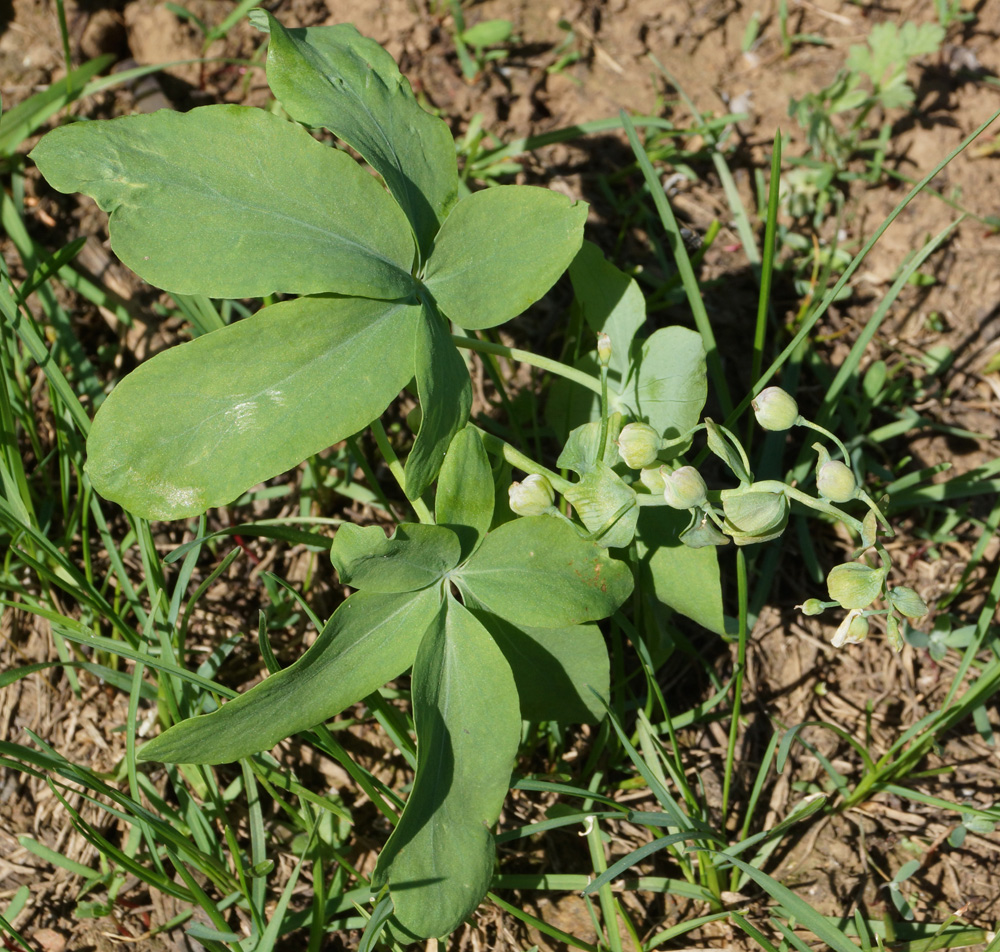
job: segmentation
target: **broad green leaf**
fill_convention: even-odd
[[[270,13],[255,10],[250,19],[270,33],[267,61],[267,83],[292,117],[306,124],[325,127],[358,151],[383,179],[410,222],[424,257],[429,253],[433,239],[457,197],[458,182],[455,147],[448,124],[424,111],[415,100],[409,82],[401,75],[391,56],[376,42],[363,36],[350,24],[286,30]]]
[[[642,507],[638,524],[637,553],[640,572],[646,581],[642,591],[654,594],[657,601],[684,615],[703,627],[718,634],[725,634],[721,580],[716,549],[712,546],[692,548],[680,542],[679,535],[688,522],[688,514],[663,507]]]
[[[333,297],[303,299],[272,305],[251,317],[156,355],[124,379],[101,406],[89,435],[87,470],[98,492],[144,518],[172,519],[198,514],[211,506],[227,504],[245,490],[298,464],[305,458],[360,430],[383,411],[412,375],[412,345],[420,308],[405,304]]]
[[[883,566],[877,569],[860,562],[850,562],[834,566],[830,571],[827,578],[827,584],[830,597],[846,609],[864,609],[871,605],[874,600],[880,596],[887,573]]]
[[[398,922],[409,932],[424,938],[451,933],[476,907],[489,887],[494,865],[494,845],[490,829],[497,820],[506,795],[520,734],[520,716],[516,687],[508,663],[490,635],[469,611],[449,596],[446,609],[422,639],[414,665],[412,691],[417,738],[417,769],[412,791],[399,822],[381,854],[372,879],[376,889],[388,882]]]
[[[446,323],[432,306],[425,305],[415,339],[414,369],[417,391],[422,412],[419,430],[405,465],[406,495],[415,500],[426,490],[437,476],[453,436],[467,423],[472,400],[471,380],[465,362],[452,340]]]
[[[597,723],[604,718],[610,687],[610,667],[607,647],[600,629],[594,624],[557,628],[517,627],[488,612],[472,610],[474,614],[494,638],[510,665],[517,688],[522,718],[533,721],[556,721],[560,723]]]
[[[301,127],[262,110],[234,105],[211,105],[182,114],[166,110],[103,121],[80,122],[51,131],[30,154],[49,183],[60,192],[85,192],[108,214],[112,248],[125,264],[150,283],[174,292],[224,298],[261,297],[275,292],[302,293],[335,292],[392,301],[412,295],[413,238],[401,210],[374,178],[346,154],[319,143]]]
[[[340,605],[316,641],[295,663],[271,676],[211,714],[195,717],[177,724],[138,749],[138,760],[177,763],[227,763],[269,748],[291,734],[316,726],[358,701],[411,667],[421,638],[440,611],[441,595],[435,588],[414,593],[400,594],[355,593]]]
[[[424,280],[442,312],[461,327],[472,330],[493,327],[519,315],[547,292],[568,266],[579,249],[588,206],[549,190],[531,186],[498,186],[471,194],[458,202],[443,225],[426,268]]]
[[[639,511],[636,501],[636,493],[605,462],[596,462],[591,470],[562,495],[571,503],[585,526],[593,533],[594,540],[604,547],[617,548],[627,547],[633,539]]]
[[[698,423],[707,397],[707,380],[704,348],[699,334],[683,327],[671,326],[656,331],[642,346],[636,357],[633,372],[621,393],[621,400],[632,412],[633,418],[647,422],[668,439],[682,435]]]
[[[611,338],[612,352],[609,368],[622,379],[626,378],[631,364],[630,355],[634,336],[646,321],[645,299],[636,281],[607,261],[599,247],[585,240],[569,268],[569,273],[583,318],[595,333],[603,331]]]
[[[570,433],[557,460],[557,466],[562,469],[569,469],[581,475],[589,473],[597,466],[601,427],[601,421],[597,420],[577,427]],[[621,413],[616,412],[609,415],[604,450],[603,462],[612,467],[621,460],[616,443],[623,424]]]
[[[413,592],[430,586],[458,564],[461,552],[457,534],[442,526],[409,523],[397,526],[391,537],[387,538],[382,528],[376,525],[364,527],[346,523],[338,528],[331,549],[331,558],[342,583],[363,591],[387,593]]]
[[[563,628],[610,616],[631,593],[634,581],[626,564],[610,558],[606,549],[582,539],[572,526],[553,516],[522,517],[499,527],[489,534],[469,561],[453,574],[454,580],[484,608],[516,625],[546,628]]]
[[[468,425],[457,432],[449,447],[440,471],[435,500],[436,507],[435,518],[438,524],[447,526],[460,538],[463,560],[469,557],[489,530],[494,512],[494,481],[490,463],[477,428]]]

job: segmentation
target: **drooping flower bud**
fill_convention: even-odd
[[[816,616],[820,614],[825,610],[823,604],[818,598],[811,598],[806,600],[803,604],[796,607],[808,616]]]
[[[649,490],[651,494],[661,494],[664,490],[664,471],[667,467],[659,466],[652,466],[650,467],[644,467],[640,472],[640,480]]]
[[[842,621],[834,635],[832,641],[833,647],[839,648],[846,644],[857,644],[861,642],[867,637],[869,630],[869,623],[867,618],[859,608],[849,612]]]
[[[857,490],[857,482],[850,468],[844,463],[838,460],[830,460],[818,467],[816,477],[818,490],[821,496],[833,502],[840,503],[846,503],[855,497]]]
[[[617,443],[621,457],[628,467],[634,469],[641,469],[649,466],[655,462],[661,444],[661,440],[655,429],[646,423],[629,423],[621,430]]]
[[[664,498],[668,506],[677,509],[683,510],[701,507],[707,500],[707,485],[695,467],[688,465],[683,466],[672,472],[664,471]]]
[[[510,509],[516,514],[522,516],[544,515],[553,509],[554,499],[554,489],[547,478],[538,474],[530,474],[521,482],[513,482],[508,489]]]
[[[887,619],[886,636],[890,646],[894,652],[898,653],[902,650],[904,642],[900,629],[899,622],[895,615],[890,614]]]
[[[786,528],[789,514],[788,498],[782,493],[760,492],[741,492],[727,496],[724,491],[722,500],[725,517],[724,529],[739,546],[769,541],[780,536]]]
[[[610,336],[603,332],[599,332],[597,336],[597,348],[598,358],[602,366],[607,367],[610,362],[612,354],[612,344]]]
[[[794,426],[799,416],[797,404],[793,397],[779,387],[772,386],[765,389],[752,400],[751,404],[758,422],[762,428],[772,431],[782,431],[787,430]]]

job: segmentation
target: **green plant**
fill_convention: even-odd
[[[841,460],[818,445],[817,497],[781,480],[755,480],[748,452],[731,427],[702,418],[709,373],[731,406],[709,326],[675,221],[666,227],[700,331],[668,327],[641,338],[646,305],[637,284],[581,238],[585,209],[543,189],[494,188],[458,201],[454,148],[444,124],[421,111],[387,53],[346,26],[290,31],[261,13],[254,21],[269,31],[268,81],[292,117],[325,128],[355,148],[382,177],[388,192],[350,159],[283,120],[234,106],[76,124],[48,135],[32,155],[47,178],[61,190],[85,189],[110,213],[113,247],[139,273],[184,296],[208,327],[221,319],[203,297],[295,295],[145,362],[106,399],[89,431],[87,473],[97,490],[132,511],[149,578],[151,614],[125,589],[148,642],[119,620],[113,622],[125,645],[64,623],[65,637],[137,661],[134,702],[138,705],[143,665],[164,672],[180,686],[160,697],[162,721],[175,725],[139,749],[139,759],[192,764],[243,760],[243,784],[272,783],[268,761],[250,756],[294,732],[313,728],[323,750],[338,750],[322,722],[365,698],[417,772],[401,817],[396,793],[351,773],[396,826],[376,866],[368,944],[384,925],[399,938],[438,935],[456,927],[483,897],[493,873],[492,827],[505,795],[521,734],[521,721],[601,720],[610,696],[608,650],[594,621],[608,617],[647,654],[658,615],[673,609],[740,643],[732,729],[736,730],[747,637],[747,583],[744,547],[781,536],[793,504],[846,524],[860,539],[858,559],[874,549],[879,565],[853,560],[829,573],[830,602],[848,610],[844,641],[859,638],[858,618],[921,614],[914,595],[889,583],[889,557],[876,535],[885,515],[855,481],[848,448],[773,389],[757,394],[762,427],[775,431],[804,426],[832,442]],[[272,676],[211,714],[216,662],[197,676],[180,668],[187,614],[199,595],[185,592],[203,536],[170,557],[182,572],[168,596],[145,519],[193,517],[368,426],[419,521],[401,521],[388,539],[380,526],[340,525],[329,552],[342,582],[355,589],[322,628],[316,644],[289,668],[277,670],[262,628],[261,647]],[[549,420],[563,443],[555,465],[575,477],[566,479],[470,420],[470,378],[460,349],[527,362],[556,376]],[[670,846],[694,842],[703,897],[721,903],[720,869],[760,883],[834,947],[845,948],[842,932],[792,903],[758,867],[788,828],[824,805],[822,800],[804,802],[774,829],[748,837],[749,812],[738,844],[710,858],[723,839],[698,817],[692,787],[677,775],[686,803],[676,807],[654,771],[635,763],[665,808]],[[474,336],[453,336],[448,322],[477,333],[521,313],[568,268],[576,296],[583,350],[575,367]],[[248,904],[262,944],[281,927],[262,921],[264,859],[257,837],[247,858],[233,849],[236,874],[212,855],[195,857],[217,889]],[[404,466],[377,418],[412,378],[422,409]],[[153,841],[171,831],[139,811],[140,776],[132,761],[128,800],[47,751],[34,760],[142,815]],[[376,690],[411,667],[416,746]],[[724,618],[716,546],[736,542],[740,611],[735,627]],[[698,472],[694,440],[702,437],[737,485],[710,490]],[[295,818],[303,852],[339,844],[314,818]],[[121,618],[86,577],[78,582],[94,617]],[[617,907],[605,882],[593,884],[610,923]],[[226,942],[226,921],[214,907],[212,943]],[[195,772],[199,789],[223,801],[205,773]],[[727,813],[735,743],[730,744],[723,812]],[[48,549],[60,579],[74,567]],[[82,433],[80,404],[60,389]],[[635,585],[633,620],[622,611]],[[529,475],[511,487],[511,466]],[[204,690],[192,703],[182,685]],[[649,158],[632,144],[645,175]],[[867,510],[860,520],[838,505]],[[175,833],[170,848],[188,848]]]
[[[482,72],[488,63],[505,59],[509,52],[504,49],[486,49],[506,43],[513,38],[513,24],[507,19],[493,19],[482,21],[471,27],[466,27],[460,0],[447,0],[452,17],[456,50],[464,78],[470,82],[474,81]]]
[[[865,43],[850,46],[846,64],[829,86],[790,102],[789,113],[805,131],[813,162],[799,166],[785,184],[787,203],[793,214],[824,213],[831,196],[834,184],[849,181],[848,163],[860,154],[871,153],[869,177],[875,180],[880,173],[891,129],[885,122],[879,133],[872,137],[868,122],[873,111],[906,108],[913,105],[915,94],[907,79],[907,68],[916,57],[937,52],[944,38],[944,29],[936,24],[905,23],[902,27],[887,22],[873,26]]]

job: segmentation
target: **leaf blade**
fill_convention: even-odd
[[[414,372],[421,409],[421,424],[405,466],[405,491],[409,499],[416,499],[426,490],[437,476],[453,437],[467,423],[472,401],[471,379],[464,361],[451,338],[445,321],[432,306],[426,305],[417,332],[414,354]]]
[[[458,196],[458,178],[454,143],[447,124],[421,108],[390,55],[374,41],[362,35],[350,24],[287,30],[270,13],[266,14],[270,39],[267,58],[267,83],[292,116],[308,125],[323,126],[356,149],[381,176],[411,224],[422,253],[428,255],[434,237]],[[250,17],[261,26],[261,17]]]
[[[581,245],[587,206],[547,189],[530,186],[498,186],[468,195],[456,205],[442,227],[426,267],[425,284],[443,313],[460,326],[468,330],[490,328],[518,315],[548,291],[573,260]]]
[[[474,616],[451,597],[435,626],[429,628],[418,650],[413,677],[414,714],[417,726],[418,762],[413,789],[400,821],[380,856],[372,882],[379,887],[387,881],[395,904],[395,917],[406,930],[424,938],[450,933],[473,911],[488,889],[495,861],[492,828],[498,817],[507,791],[520,733],[520,718],[514,681],[503,654]]]
[[[304,298],[274,305],[248,318],[156,355],[123,380],[108,397],[97,414],[88,439],[87,471],[98,492],[144,518],[172,519],[197,514],[211,506],[226,504],[251,486],[295,466],[305,458],[361,429],[379,414],[398,393],[412,372],[409,360],[386,360],[384,355],[398,346],[410,351],[418,311],[416,306],[351,298]]]
[[[225,763],[271,748],[285,737],[323,722],[404,672],[412,664],[420,639],[440,610],[440,593],[430,588],[420,592],[393,595],[356,593],[340,605],[316,641],[294,664],[272,675],[212,713],[182,721],[139,748],[138,760],[174,763]]]
[[[379,525],[362,527],[346,522],[337,531],[331,549],[331,558],[342,583],[368,592],[397,593],[417,591],[432,585],[458,564],[461,552],[459,541],[455,533],[443,526],[414,523],[400,524],[388,539]]]
[[[402,212],[374,179],[344,153],[320,144],[300,127],[256,108],[214,104],[178,114],[168,110],[61,127],[46,135],[30,154],[47,180],[58,192],[86,192],[108,213],[112,248],[125,264],[150,283],[180,293],[223,298],[261,297],[276,292],[308,294],[333,291],[387,300],[403,299],[413,293],[413,242]]]
[[[452,576],[483,607],[516,625],[543,628],[561,628],[609,617],[631,593],[633,584],[632,574],[624,563],[611,559],[606,549],[594,543],[583,540],[572,526],[552,516],[521,517],[497,528],[486,537],[477,552]]]

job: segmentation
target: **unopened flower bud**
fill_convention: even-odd
[[[513,482],[508,489],[510,509],[516,514],[522,516],[532,516],[546,514],[553,508],[554,500],[554,489],[546,477],[536,474],[530,474],[521,482]]]
[[[816,477],[818,490],[821,496],[835,503],[846,503],[855,497],[857,489],[857,482],[850,468],[844,463],[838,460],[829,460],[818,467]]]
[[[664,471],[665,467],[659,466],[652,466],[650,467],[644,467],[640,472],[640,480],[649,490],[653,494],[659,494],[663,493],[665,484],[664,477]]]
[[[832,641],[833,647],[839,648],[846,644],[857,644],[861,642],[867,637],[869,630],[869,623],[867,617],[859,610],[851,610],[843,620],[834,635]]]
[[[649,466],[655,462],[661,443],[660,437],[652,426],[644,423],[630,423],[621,430],[617,443],[621,457],[628,467],[634,469],[641,469]]]
[[[842,622],[833,637],[833,648],[840,648],[846,645],[858,645],[868,637],[868,618],[859,610],[847,612],[847,616]]]
[[[811,598],[806,600],[803,604],[796,607],[808,616],[815,616],[821,614],[824,610],[823,602],[816,598]]]
[[[751,404],[758,422],[763,429],[774,431],[782,431],[790,429],[795,424],[799,414],[796,400],[780,387],[767,387],[752,400]]]
[[[607,367],[610,362],[612,354],[612,344],[610,336],[603,332],[599,332],[597,336],[597,351],[599,360],[602,366]]]
[[[904,643],[900,629],[899,622],[895,615],[890,614],[887,619],[886,636],[890,646],[894,652],[901,652]]]
[[[707,485],[695,466],[683,466],[672,472],[663,472],[664,482],[664,499],[670,507],[681,510],[696,508],[702,506],[707,500]]]

